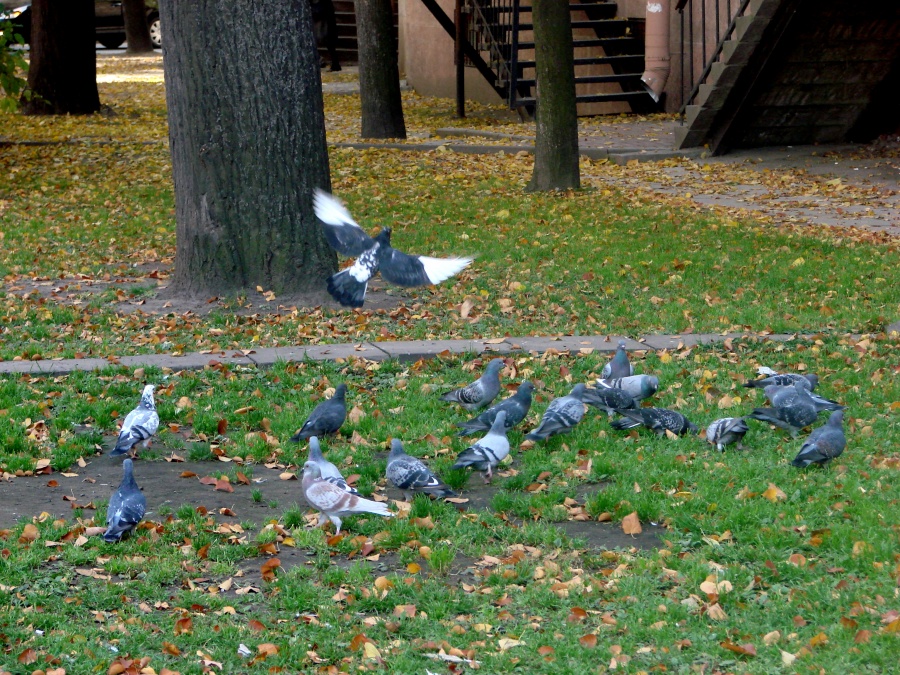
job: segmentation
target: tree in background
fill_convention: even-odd
[[[145,0],[124,0],[122,2],[128,54],[144,54],[153,52],[153,46],[150,37]]]
[[[12,48],[25,44],[22,36],[15,33],[12,21],[0,21],[0,112],[13,112],[18,109],[20,96],[30,96],[30,92],[26,88],[26,80],[23,75],[27,73],[28,64],[23,55],[23,51]]]
[[[361,137],[366,138],[407,138],[402,107],[397,48],[393,30],[393,15],[390,0],[356,0],[355,7],[357,20],[361,109]]]

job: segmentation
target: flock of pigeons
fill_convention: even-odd
[[[570,432],[585,416],[585,404],[607,412],[613,429],[627,430],[642,426],[658,434],[679,436],[700,431],[684,414],[664,408],[641,407],[641,402],[659,389],[658,377],[635,373],[622,340],[610,362],[603,369],[595,387],[577,383],[567,395],[551,400],[538,425],[524,437],[533,442],[542,442],[555,435]],[[482,376],[466,386],[441,395],[441,400],[454,402],[477,416],[458,424],[460,437],[487,432],[458,455],[453,469],[469,468],[482,473],[485,483],[490,482],[494,470],[511,452],[507,432],[525,419],[532,404],[533,383],[525,380],[513,395],[492,406],[501,389],[500,372],[505,362],[498,357],[489,362]],[[773,424],[796,436],[800,430],[814,423],[821,411],[832,411],[826,424],[813,430],[791,464],[802,469],[812,464],[823,465],[842,454],[846,444],[842,421],[844,407],[813,392],[818,383],[818,376],[775,372],[762,367],[763,378],[747,382],[744,387],[762,388],[771,406],[752,410],[746,417]],[[347,417],[346,384],[339,384],[332,398],[319,403],[290,442],[309,441],[308,457],[304,465],[301,490],[308,504],[320,512],[319,526],[330,520],[339,534],[343,517],[356,513],[370,513],[389,517],[394,514],[383,503],[364,498],[346,482],[339,469],[324,457],[318,438],[337,433]],[[140,446],[146,447],[159,424],[153,396],[154,386],[145,386],[139,406],[126,417],[112,455],[129,453],[121,485],[108,503],[106,541],[117,541],[136,527],[145,513],[146,499],[134,480],[132,459]],[[405,453],[401,440],[393,438],[386,468],[386,478],[407,497],[420,492],[440,499],[457,495],[424,462]],[[706,429],[706,440],[721,451],[734,443],[738,448],[749,429],[745,417],[730,417],[714,420]]]

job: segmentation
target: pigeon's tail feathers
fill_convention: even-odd
[[[426,488],[422,491],[437,498],[457,497],[457,493],[444,483],[440,483],[436,486]]]
[[[469,467],[481,471],[485,471],[489,465],[487,458],[474,447],[469,447],[459,453],[452,469],[463,469]]]
[[[359,281],[351,274],[349,269],[340,272],[328,278],[327,283],[327,289],[333,298],[342,305],[352,307],[362,307],[367,289],[367,281]]]
[[[368,513],[390,517],[394,516],[394,513],[390,511],[386,504],[367,499],[353,495],[351,503],[346,510],[347,512]]]
[[[128,431],[119,435],[116,445],[110,453],[110,455],[115,456],[127,453],[137,444],[150,438],[152,434],[149,430],[139,425],[135,425]]]
[[[419,256],[418,259],[424,268],[424,272],[431,284],[437,284],[459,273],[473,262],[473,258],[436,258],[425,256]]]
[[[805,468],[812,464],[814,460],[806,457],[797,456],[791,461],[791,465],[798,468]]]
[[[480,431],[484,431],[490,428],[478,419],[474,419],[464,423],[458,423],[457,426],[461,428],[457,435],[459,437],[463,437]]]
[[[455,402],[459,402],[460,398],[460,389],[457,389],[446,393],[440,396],[440,400],[444,401]]]
[[[110,525],[103,535],[104,541],[111,543],[117,542],[121,540],[124,534],[130,530],[132,526],[119,523]]]
[[[289,440],[289,442],[299,443],[302,440],[308,439],[313,435],[311,431],[301,428],[298,432],[293,435]]]
[[[635,428],[643,425],[643,418],[637,416],[633,417],[629,414],[631,411],[623,409],[616,409],[616,413],[624,416],[620,419],[616,420],[610,422],[611,427],[617,430],[625,430]]]

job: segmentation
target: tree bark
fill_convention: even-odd
[[[144,54],[153,52],[153,45],[150,38],[149,27],[147,21],[147,13],[144,0],[123,0],[124,20],[128,54]]]
[[[91,114],[101,109],[96,81],[96,70],[94,8],[92,0],[35,0],[32,5],[32,22],[28,87],[32,93],[31,97],[22,100],[22,111],[26,114]]]
[[[406,134],[401,97],[397,47],[393,32],[393,17],[390,0],[356,0],[355,6],[357,21],[361,110],[361,137],[366,138],[406,138]]]
[[[537,89],[535,161],[532,178],[527,188],[528,192],[580,188],[577,120],[572,30],[568,3],[557,0],[532,0],[532,14],[534,29]]]
[[[313,293],[324,297],[325,278],[336,270],[336,260],[312,211],[312,191],[317,187],[331,191],[320,74],[308,0],[164,0],[159,4],[164,35],[164,66],[176,205],[176,258],[171,293],[185,296],[234,295],[260,286],[277,294]]]

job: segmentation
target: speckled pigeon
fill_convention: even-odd
[[[798,382],[804,387],[810,391],[815,390],[819,380],[818,375],[812,374],[782,373],[770,375],[766,377],[746,382],[743,386],[749,388],[760,388],[764,389],[768,386],[773,385],[790,387]]]
[[[462,428],[457,436],[465,436],[490,429],[498,412],[504,409],[507,413],[504,427],[508,430],[519,424],[527,415],[531,405],[534,386],[530,381],[522,381],[515,394],[488,409],[476,417],[466,422],[456,425]]]
[[[616,409],[632,409],[637,407],[637,403],[631,394],[622,389],[601,385],[596,388],[586,388],[583,399],[585,403],[598,409],[606,411],[609,417],[613,416]]]
[[[337,386],[332,398],[319,403],[297,433],[288,440],[292,442],[299,442],[312,436],[322,436],[330,434],[336,434],[345,420],[347,412],[345,398],[347,390],[347,385],[342,383]]]
[[[159,424],[159,416],[156,410],[154,398],[154,385],[146,385],[143,390],[140,402],[135,409],[128,413],[123,423],[115,447],[108,453],[112,456],[127,454],[131,457],[136,457],[138,444],[145,449],[149,446],[151,438],[158,428]]]
[[[728,417],[715,420],[708,427],[706,433],[706,441],[716,446],[718,451],[724,452],[725,446],[736,443],[738,449],[742,449],[741,441],[749,429],[743,417]]]
[[[337,467],[331,462],[326,459],[323,454],[317,437],[312,435],[309,440],[308,462],[315,464],[319,467],[322,479],[332,483],[344,490],[352,494],[358,494],[357,490],[347,484],[345,479]]]
[[[464,387],[446,393],[441,396],[439,400],[458,402],[465,410],[476,411],[486,406],[494,400],[499,393],[500,389],[499,373],[505,364],[503,359],[497,358],[490,361],[481,377]]]
[[[667,430],[678,435],[683,435],[689,432],[696,433],[699,429],[683,415],[675,411],[659,408],[641,408],[633,410],[621,409],[615,411],[625,418],[610,422],[612,428],[619,430],[631,429],[642,425],[662,436]]]
[[[625,391],[633,397],[635,401],[640,401],[653,395],[658,390],[659,384],[659,377],[642,374],[619,378],[603,379],[597,380],[598,387],[604,387],[618,388]]]
[[[439,479],[422,461],[407,454],[404,450],[401,441],[395,438],[391,443],[391,451],[388,457],[386,469],[386,475],[393,485],[404,493],[404,498],[408,500],[411,493],[422,493],[439,498],[453,497],[457,494]]]
[[[793,386],[787,386],[769,385],[763,390],[772,407],[787,407],[794,404],[798,400],[798,396]],[[834,401],[823,397],[818,394],[810,393],[810,398],[819,413],[826,410],[834,411],[837,410],[842,410],[846,407]]]
[[[140,490],[134,478],[133,471],[133,461],[127,457],[123,462],[123,478],[118,488],[109,501],[106,521],[107,529],[103,536],[105,541],[111,543],[120,541],[123,537],[127,537],[141,521],[146,511],[146,497]]]
[[[320,190],[316,190],[313,201],[316,215],[325,226],[324,233],[331,247],[343,255],[357,258],[352,266],[330,277],[327,282],[327,290],[340,304],[353,307],[363,306],[368,280],[379,270],[383,278],[397,285],[408,287],[436,284],[459,273],[472,262],[473,258],[436,258],[424,256],[408,255],[390,246],[391,227],[385,228],[373,239],[356,223],[343,205],[332,196]]]
[[[798,454],[791,463],[795,467],[804,468],[813,463],[823,465],[842,454],[846,446],[846,439],[842,425],[843,411],[832,412],[826,424],[813,430],[802,446]]]
[[[630,362],[627,353],[624,340],[620,340],[614,356],[609,363],[604,366],[601,372],[601,379],[622,378],[631,376],[635,373],[633,366]]]
[[[385,504],[364,498],[358,495],[349,493],[332,483],[322,479],[320,469],[315,463],[305,462],[303,469],[303,477],[301,483],[302,494],[309,505],[320,512],[318,526],[323,525],[329,519],[336,527],[335,535],[340,533],[342,518],[355,513],[370,513],[390,517],[394,515]]]
[[[461,452],[452,468],[457,469],[469,467],[475,470],[482,472],[485,483],[489,483],[492,477],[493,469],[509,455],[510,446],[506,433],[505,423],[507,412],[501,409],[497,414],[489,431],[485,436]]]
[[[586,386],[582,383],[578,383],[572,389],[568,395],[552,400],[543,415],[539,426],[527,434],[524,438],[534,441],[543,441],[554,435],[570,432],[582,419],[585,411],[583,397]]]
[[[793,437],[803,428],[813,423],[817,419],[818,413],[808,391],[803,385],[801,381],[795,381],[794,388],[797,393],[797,399],[794,404],[786,407],[756,408],[748,416],[753,419],[770,423],[778,427],[789,431]]]

